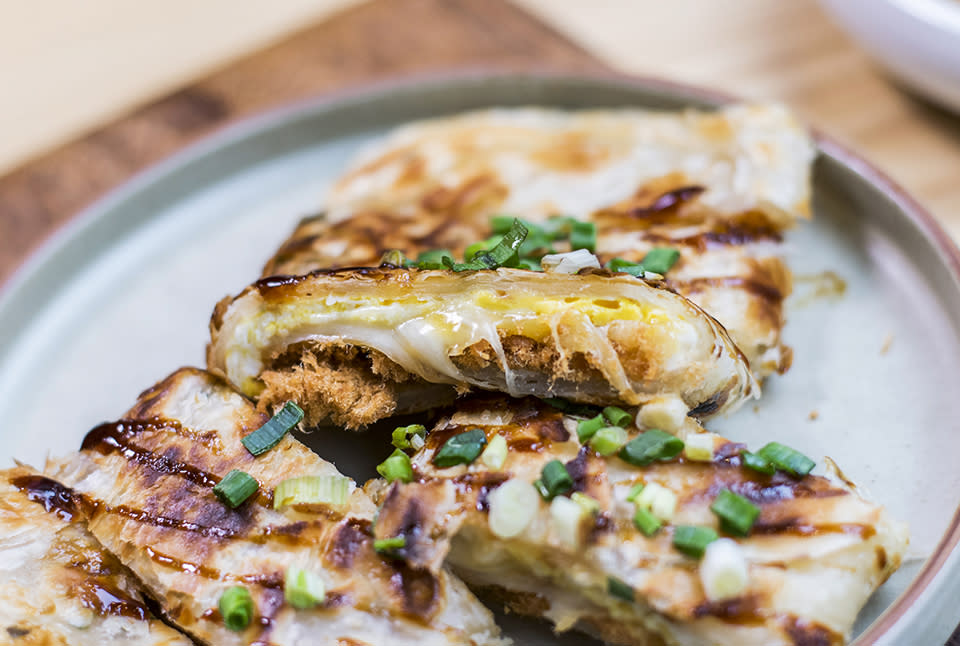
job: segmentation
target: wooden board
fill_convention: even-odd
[[[560,69],[570,71],[592,71],[608,69],[595,58],[522,10],[501,0],[379,0],[347,10],[268,49],[252,55],[165,98],[145,106],[0,178],[0,283],[54,230],[83,208],[141,170],[199,138],[238,119],[295,100],[375,80],[405,74],[467,66],[509,69]]]

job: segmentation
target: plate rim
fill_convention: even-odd
[[[358,83],[287,103],[243,117],[210,131],[177,151],[139,170],[51,229],[0,284],[0,310],[5,309],[38,270],[59,253],[72,238],[95,222],[103,212],[115,207],[179,169],[257,133],[281,127],[289,121],[339,104],[373,100],[401,92],[414,93],[444,86],[503,82],[590,83],[634,91],[658,92],[688,102],[715,106],[745,100],[736,94],[656,77],[630,74],[613,70],[567,72],[553,68],[508,69],[486,66],[468,66]],[[942,262],[955,284],[960,285],[960,248],[932,214],[914,197],[881,169],[848,146],[801,119],[801,123],[811,132],[819,155],[826,156],[861,178],[893,203],[901,213],[939,254]],[[960,509],[959,505],[953,512],[947,527],[914,579],[864,631],[854,643],[866,646],[891,635],[898,623],[931,586],[960,542]]]

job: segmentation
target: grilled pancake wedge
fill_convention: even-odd
[[[783,106],[731,105],[716,111],[660,112],[636,109],[573,111],[527,108],[494,109],[419,122],[400,127],[356,157],[329,192],[322,215],[305,220],[265,267],[263,275],[300,275],[319,268],[375,265],[385,251],[398,248],[412,257],[427,249],[447,249],[459,256],[467,246],[490,235],[489,216],[506,213],[537,223],[556,213],[596,223],[599,236],[597,252],[603,262],[617,256],[638,260],[653,246],[668,244],[680,251],[680,260],[667,278],[671,285],[716,317],[729,331],[759,377],[789,368],[791,354],[781,340],[782,305],[791,288],[790,273],[781,259],[781,240],[787,229],[810,213],[810,167],[816,151],[809,135]]]
[[[472,387],[522,396],[561,397],[587,403],[636,405],[667,394],[680,396],[689,410],[705,414],[730,411],[759,390],[745,360],[720,324],[685,298],[629,275],[604,273],[557,274],[511,269],[460,272],[382,267],[374,269],[319,271],[305,276],[263,280],[218,307],[211,323],[212,340],[208,352],[208,367],[270,408],[293,398],[304,406],[311,424],[327,419],[354,428],[395,413],[423,411],[443,403],[443,391],[436,397],[437,385],[447,385],[447,398]],[[343,361],[336,348],[363,353]]]
[[[268,643],[276,646],[366,644],[477,645],[502,643],[491,615],[459,581],[443,570],[421,571],[375,554],[370,527],[376,510],[371,500],[351,483],[346,504],[306,507],[293,505],[277,510],[270,504],[275,487],[286,478],[310,476],[339,476],[337,470],[287,434],[276,446],[255,458],[240,441],[267,421],[249,402],[208,373],[184,368],[146,392],[121,421],[100,426],[88,434],[79,453],[48,466],[49,475],[71,488],[77,505],[86,511],[90,531],[144,582],[172,622],[203,643],[218,645]],[[284,576],[291,567],[303,568],[325,581],[324,602],[310,609],[296,609],[285,599]],[[217,606],[224,592],[235,585],[247,588],[255,605],[253,621],[243,631],[228,630]],[[213,485],[234,469],[243,470],[259,482],[259,492],[234,509],[214,496]]]
[[[636,467],[615,453],[607,458],[579,441],[576,429],[562,413],[534,399],[508,401],[491,397],[467,401],[426,435],[426,444],[412,456],[412,481],[374,482],[367,486],[382,503],[375,530],[378,538],[404,537],[397,554],[415,567],[437,568],[445,561],[473,587],[484,590],[516,612],[548,617],[560,631],[580,626],[615,644],[782,646],[843,644],[868,596],[899,566],[907,544],[906,529],[840,479],[816,476],[794,477],[779,471],[769,476],[745,467],[744,447],[713,435],[691,433],[682,454]],[[691,549],[689,535],[712,531],[734,537],[716,542],[731,558],[707,555],[702,561],[681,552],[675,541]],[[752,525],[735,525],[740,537],[710,509],[721,499],[759,512]],[[506,454],[485,451],[467,465],[454,464],[466,449],[464,434],[485,436],[487,449],[503,438]],[[740,571],[740,586],[716,592],[718,561]],[[693,454],[694,437],[710,439],[711,450],[706,456]],[[566,488],[557,488],[559,470],[570,476]],[[555,496],[549,504],[536,489]],[[633,428],[630,437],[643,437]]]
[[[70,500],[59,495],[62,487],[25,466],[0,472],[0,644],[15,646],[51,645],[90,646],[140,644],[144,646],[189,646],[192,641],[160,621],[148,608],[141,593],[142,588],[130,573],[89,534]]]

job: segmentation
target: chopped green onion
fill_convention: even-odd
[[[542,399],[543,402],[563,412],[580,417],[592,417],[600,414],[599,408],[590,405],[575,403],[563,398],[556,397],[554,398],[546,398]]]
[[[254,602],[250,592],[243,586],[233,586],[226,589],[221,595],[218,603],[218,607],[225,625],[229,630],[237,632],[245,630],[250,624],[253,619],[255,608]]]
[[[629,491],[626,500],[629,502],[634,502],[636,499],[644,489],[646,485],[643,483],[638,483],[633,485]]]
[[[761,509],[745,498],[727,489],[722,489],[716,498],[710,508],[720,519],[722,528],[729,533],[741,536],[747,536],[760,513]]]
[[[391,266],[400,268],[408,266],[412,264],[402,251],[396,249],[385,251],[385,253],[381,256],[380,262],[380,266]]]
[[[769,461],[765,458],[757,454],[747,451],[743,451],[740,455],[743,466],[767,475],[773,475],[777,468]]]
[[[635,525],[645,536],[650,537],[654,535],[661,529],[662,525],[661,521],[649,511],[643,507],[638,507],[635,512],[633,519]]]
[[[525,258],[521,258],[518,263],[517,268],[524,269],[534,271],[542,271],[542,267],[539,261],[531,259]]]
[[[538,227],[533,227],[526,223],[524,224],[528,227],[529,233],[527,237],[519,248],[518,253],[521,258],[541,257],[545,255],[556,253],[551,243],[552,239],[548,236]]]
[[[538,479],[532,483],[534,487],[543,499],[550,500],[551,496],[549,491],[544,484],[542,479]]]
[[[443,259],[444,264],[450,269],[456,272],[475,270],[492,269],[515,263],[519,260],[517,251],[527,236],[529,230],[516,218],[511,227],[503,236],[502,240],[494,247],[488,251],[480,251],[475,256],[464,263],[456,263],[449,259]]]
[[[649,483],[635,499],[634,501],[637,507],[647,509],[656,517],[662,521],[671,521],[674,515],[677,503],[677,497],[675,493],[669,489],[657,483]]]
[[[286,479],[279,483],[274,491],[273,504],[275,509],[279,510],[288,505],[301,504],[326,504],[338,506],[346,504],[350,489],[350,479],[346,477],[337,475],[327,475],[325,476],[309,476]]]
[[[700,579],[707,599],[713,602],[717,602],[736,598],[742,595],[748,587],[749,581],[749,565],[743,549],[734,540],[727,538],[722,538],[711,543],[706,549],[704,557],[699,568]]]
[[[715,435],[711,433],[699,433],[695,434],[688,434],[685,441],[684,454],[688,460],[700,462],[712,462],[713,456]]]
[[[580,492],[573,492],[569,498],[579,505],[586,512],[592,515],[595,515],[599,513],[601,508],[599,501],[584,493]]]
[[[466,261],[472,260],[479,252],[492,250],[503,239],[503,235],[495,235],[483,241],[473,243],[467,246],[464,252],[464,257]]]
[[[636,466],[645,466],[657,460],[668,460],[677,456],[684,448],[684,442],[676,437],[658,429],[649,429],[629,442],[619,451],[619,456],[625,461]]]
[[[557,496],[551,500],[549,511],[550,529],[552,536],[558,540],[566,547],[571,550],[576,550],[581,546],[584,522],[591,514],[584,507],[567,497]]]
[[[410,459],[406,453],[399,449],[395,449],[393,453],[385,460],[376,467],[377,472],[389,482],[399,480],[405,483],[409,483],[414,479],[414,475]]]
[[[814,468],[816,463],[808,457],[792,448],[776,442],[770,442],[756,453],[771,463],[778,469],[797,477],[804,477]]]
[[[506,234],[511,228],[513,224],[517,219],[514,216],[503,215],[499,216],[493,216],[491,219],[491,229],[494,234]],[[525,220],[523,224],[527,224]]]
[[[553,240],[560,240],[569,236],[573,223],[577,221],[576,218],[565,216],[552,216],[540,225],[546,235],[547,235]]]
[[[435,455],[432,462],[437,466],[443,468],[463,464],[470,464],[480,455],[486,442],[485,432],[480,429],[472,429],[466,432],[451,437]]]
[[[608,456],[612,455],[621,449],[627,441],[628,437],[626,430],[618,426],[607,426],[598,430],[589,441],[589,445],[598,453],[603,456]]]
[[[697,558],[702,557],[708,545],[718,539],[718,534],[712,528],[697,526],[676,526],[674,532],[672,542],[674,547],[686,555]]]
[[[488,497],[489,508],[488,517],[488,523],[490,531],[499,538],[510,538],[520,535],[531,523],[539,510],[539,503],[538,492],[528,483],[517,478],[512,478],[493,490]]]
[[[632,602],[635,600],[634,592],[633,588],[621,580],[614,577],[608,577],[607,582],[607,590],[610,595],[625,601]]]
[[[574,483],[572,478],[563,463],[555,459],[549,462],[543,467],[541,475],[541,480],[543,488],[546,492],[545,499],[551,500],[557,496],[563,494],[572,489]]]
[[[374,541],[374,550],[379,554],[391,556],[395,555],[396,551],[405,547],[406,545],[406,540],[404,536],[398,536],[382,539],[378,539]]]
[[[581,443],[586,443],[599,430],[607,425],[605,420],[602,414],[598,414],[597,416],[587,420],[580,421],[577,426],[577,435]]]
[[[304,416],[303,410],[294,403],[287,401],[282,409],[278,412],[265,424],[242,439],[242,443],[252,455],[258,456],[277,445],[287,432],[301,422]]]
[[[641,261],[644,271],[652,272],[663,275],[667,273],[678,260],[680,254],[676,249],[667,247],[657,247],[650,250]]]
[[[630,261],[617,257],[608,261],[606,267],[614,272],[625,273],[638,277],[642,277],[646,271],[663,275],[669,271],[679,258],[679,252],[675,249],[667,247],[652,248],[639,263]]]
[[[607,262],[606,268],[617,273],[626,273],[636,277],[643,277],[644,268],[642,264],[633,262],[617,257],[616,257]]]
[[[633,421],[633,416],[623,409],[615,406],[608,406],[603,409],[603,415],[613,426],[626,427]]]
[[[569,239],[572,250],[585,249],[592,253],[595,253],[597,237],[596,226],[593,222],[572,221],[570,225],[571,227]]]
[[[316,574],[303,569],[290,567],[285,573],[284,594],[285,599],[292,607],[300,609],[310,609],[324,602],[326,593],[324,580]]]
[[[505,438],[501,435],[497,434],[491,438],[486,447],[480,455],[480,459],[483,464],[492,470],[500,470],[503,466],[506,460],[508,453],[508,446]]]
[[[395,428],[392,433],[392,443],[396,448],[405,450],[411,448],[416,448],[411,446],[411,440],[412,436],[418,436],[422,439],[426,434],[426,429],[424,425],[416,424]]]
[[[214,494],[225,504],[232,508],[237,508],[250,497],[256,493],[259,488],[259,482],[248,474],[240,470],[234,469],[227,474],[213,489]]]
[[[446,267],[443,261],[444,257],[449,258],[452,262],[453,256],[450,251],[443,249],[434,249],[422,252],[417,256],[416,266],[420,269],[445,269]]]

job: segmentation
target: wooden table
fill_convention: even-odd
[[[465,66],[510,69],[607,71],[611,68],[698,83],[756,98],[784,98],[814,124],[865,153],[913,191],[956,236],[960,231],[960,120],[898,92],[837,29],[830,25],[811,0],[741,0],[721,3],[690,0],[585,1],[581,0],[516,0],[555,27],[551,27],[504,0],[377,0],[347,10],[131,112],[0,177],[0,283],[41,241],[78,211],[137,172],[203,136],[242,117],[298,99],[391,76]],[[950,645],[960,646],[960,635],[955,634]]]

